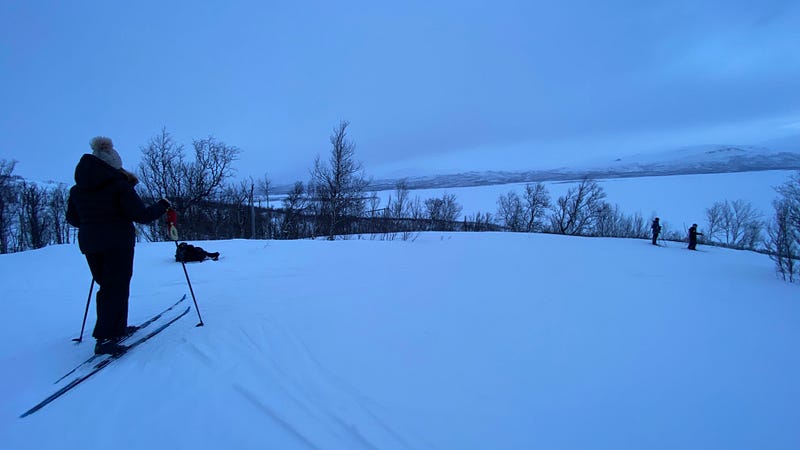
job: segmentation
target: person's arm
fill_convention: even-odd
[[[121,203],[123,211],[127,218],[138,223],[150,223],[162,216],[170,205],[166,200],[162,200],[149,206],[145,206],[141,199],[132,186],[127,184],[121,188]]]

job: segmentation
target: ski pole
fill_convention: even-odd
[[[199,323],[195,326],[199,327],[204,325],[202,318],[200,314],[199,309],[193,289],[189,278],[187,269],[183,260],[181,262],[183,269],[187,282],[195,307],[199,319]],[[178,249],[178,244],[176,239],[175,244]]]
[[[87,317],[92,293],[95,281],[93,277],[91,282],[84,315],[82,324],[80,334],[78,338],[74,338],[72,339],[74,342],[81,343]]]
[[[169,235],[170,239],[175,243],[176,249],[179,248],[178,241],[178,234],[176,226],[177,220],[177,213],[171,207],[167,212],[167,219]],[[195,307],[199,320],[197,327],[204,326],[203,322],[196,299],[183,258],[181,258],[181,262],[186,279]]]

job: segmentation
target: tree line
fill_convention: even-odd
[[[41,248],[50,244],[70,243],[73,239],[65,218],[68,190],[65,185],[50,187],[26,181],[14,175],[15,161],[0,160],[0,254],[9,253]]]
[[[399,182],[383,207],[377,193],[368,191],[371,182],[355,153],[355,144],[348,134],[349,122],[343,121],[336,126],[329,138],[330,150],[326,160],[316,156],[307,182],[297,181],[277,205],[270,203],[272,184],[268,176],[234,182],[234,164],[242,151],[212,137],[192,140],[190,153],[163,128],[141,148],[141,161],[136,169],[140,182],[136,189],[147,202],[167,197],[180,214],[179,228],[181,240],[200,240],[246,238],[275,239],[328,238],[366,235],[380,239],[412,239],[421,231],[500,231],[550,233],[570,235],[636,238],[649,238],[651,217],[645,219],[640,213],[624,214],[619,207],[608,202],[602,185],[587,177],[553,200],[543,182],[527,184],[521,193],[510,191],[498,198],[496,211],[461,216],[462,208],[455,195],[444,193],[441,197],[424,199],[412,197],[406,181]],[[775,262],[777,271],[787,280],[794,281],[800,269],[796,262],[800,254],[800,177],[799,173],[777,188],[773,216],[765,221],[750,203],[742,200],[716,202],[705,210],[704,243],[767,252]],[[68,193],[67,185],[46,186],[26,181],[13,174],[15,161],[0,160],[0,254],[75,242],[75,230],[67,225],[64,218]],[[157,241],[167,239],[161,223],[137,226],[139,240]],[[668,240],[686,241],[686,230],[674,229],[665,221],[661,234]]]

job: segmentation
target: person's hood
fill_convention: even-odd
[[[89,190],[93,190],[101,187],[117,179],[125,179],[125,175],[121,172],[115,169],[92,154],[84,154],[76,167],[74,177],[76,185],[80,188]]]

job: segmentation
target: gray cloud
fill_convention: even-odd
[[[148,0],[136,5],[80,6],[24,4],[0,9],[0,32],[10,47],[0,55],[0,67],[7,76],[0,119],[0,158],[13,157],[50,175],[66,169],[47,167],[48,158],[31,162],[23,150],[31,133],[46,129],[40,148],[63,152],[66,146],[80,151],[88,136],[108,134],[134,151],[164,125],[185,142],[210,134],[254,153],[247,155],[247,171],[292,174],[327,150],[327,137],[339,120],[350,120],[360,156],[372,162],[389,162],[440,154],[525,148],[528,142],[568,151],[570,142],[632,142],[638,136],[667,136],[675,143],[704,136],[727,140],[781,138],[780,120],[800,117],[800,7],[791,1],[680,1],[660,2],[567,0],[559,3],[522,1],[401,2],[390,6],[366,1],[334,4],[302,1],[276,4],[193,5],[191,9]],[[115,23],[114,33],[96,34],[90,23]],[[51,159],[68,166],[75,155]]]

